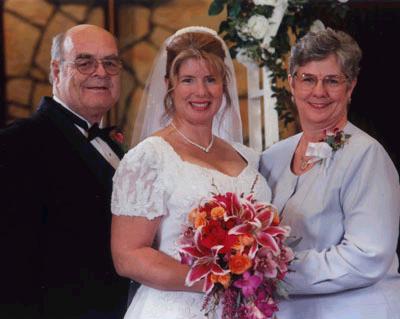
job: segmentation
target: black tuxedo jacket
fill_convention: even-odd
[[[103,319],[122,318],[127,304],[128,280],[119,277],[115,272],[112,262],[110,250],[110,223],[111,219],[110,202],[114,169],[96,150],[60,109],[60,105],[50,98],[46,97],[42,100],[38,110],[31,118],[17,122],[0,132],[0,183],[1,187],[0,214],[1,221],[0,302],[0,318]]]

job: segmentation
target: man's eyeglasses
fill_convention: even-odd
[[[294,77],[299,89],[305,91],[310,91],[316,87],[319,80],[321,80],[324,88],[329,91],[335,91],[341,88],[342,86],[348,79],[345,75],[330,75],[326,76],[321,79],[316,76],[317,75],[303,73],[299,75],[299,74],[295,73]]]
[[[83,58],[78,58],[74,61],[64,61],[64,63],[73,64],[80,73],[87,75],[91,74],[96,71],[100,63],[101,63],[105,71],[108,75],[118,75],[122,67],[122,64],[119,58],[106,58],[98,60],[93,57],[81,57]]]

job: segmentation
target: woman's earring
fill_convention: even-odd
[[[173,102],[171,97],[168,93],[166,100],[166,104],[168,109],[171,109],[173,105]]]

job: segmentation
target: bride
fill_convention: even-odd
[[[189,288],[184,283],[189,267],[181,263],[176,241],[190,211],[213,192],[224,192],[249,193],[252,189],[257,200],[270,202],[271,192],[265,181],[258,173],[258,155],[242,144],[241,122],[233,66],[227,47],[215,31],[204,27],[189,27],[180,30],[165,41],[149,78],[133,138],[140,143],[128,152],[120,164],[114,178],[114,188],[112,198],[112,253],[115,266],[118,273],[142,284],[138,290],[125,316],[129,319],[174,319],[205,318],[201,310],[203,303],[203,282],[199,281]]]

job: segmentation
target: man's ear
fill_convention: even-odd
[[[57,84],[59,82],[60,66],[60,61],[58,60],[52,60],[51,63],[52,68],[51,68],[53,84]]]

